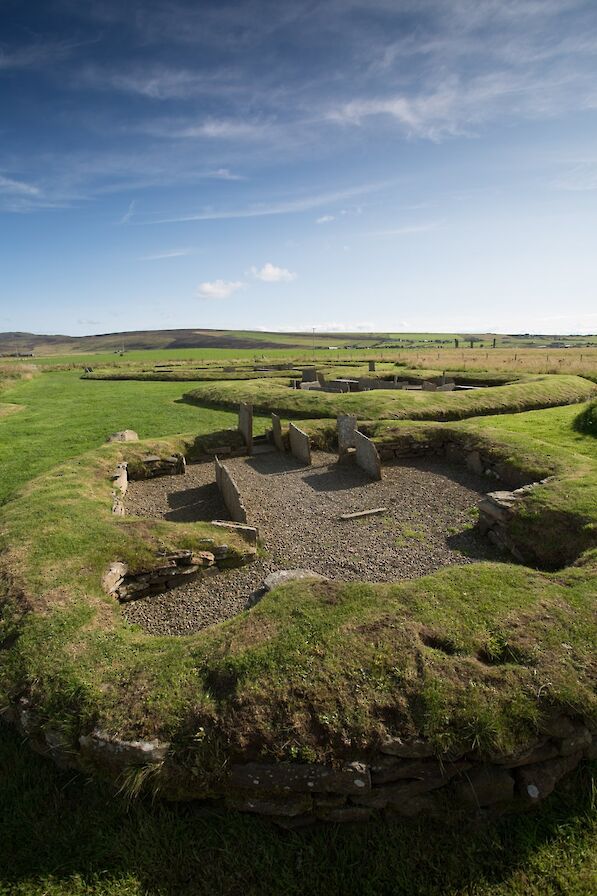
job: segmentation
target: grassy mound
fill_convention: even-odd
[[[150,636],[125,623],[115,602],[101,591],[100,576],[110,561],[123,558],[133,566],[146,563],[153,548],[194,546],[209,533],[201,524],[183,525],[111,516],[108,474],[119,457],[131,460],[145,450],[186,450],[192,439],[177,438],[142,444],[108,446],[63,464],[28,484],[22,495],[2,507],[4,594],[0,686],[3,702],[25,693],[47,724],[73,738],[97,725],[127,737],[158,735],[172,741],[182,763],[195,770],[198,790],[208,793],[221,777],[223,757],[243,756],[334,760],[366,754],[384,733],[425,735],[439,751],[475,747],[487,753],[516,749],[541,728],[542,720],[559,710],[597,717],[593,652],[597,631],[594,614],[597,553],[588,549],[578,565],[551,575],[508,563],[453,567],[421,579],[396,585],[294,583],[271,593],[252,610],[196,635],[180,638]],[[522,439],[504,427],[496,443],[491,428],[469,423],[457,425],[471,437],[490,444],[502,457],[518,458],[538,472],[555,472],[555,480],[545,486],[540,501],[587,515],[586,526],[596,528],[596,502],[573,482],[595,485],[595,457]],[[390,423],[377,424],[377,438],[390,437]]]
[[[233,407],[242,401],[252,402],[255,411],[267,413],[275,412],[287,417],[300,418],[332,418],[341,412],[354,414],[363,419],[403,419],[447,421],[482,415],[501,413],[518,413],[523,411],[565,405],[586,400],[595,394],[595,385],[582,377],[547,375],[510,385],[478,389],[473,391],[440,393],[428,392],[377,390],[362,393],[340,394],[294,390],[280,384],[267,381],[251,380],[244,382],[219,382],[200,386],[185,395],[186,400],[203,405]]]
[[[597,437],[597,402],[592,402],[575,418],[574,427],[578,432],[583,433]]]

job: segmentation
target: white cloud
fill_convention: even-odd
[[[200,284],[197,290],[198,297],[206,299],[224,299],[229,297],[244,286],[244,283],[240,281],[227,281],[220,279],[210,282],[204,282]]]
[[[323,224],[331,222],[335,220],[335,216],[327,214],[318,218],[316,221],[317,224]]]
[[[8,194],[27,196],[36,196],[40,193],[39,188],[31,184],[21,181],[16,180],[0,175],[0,192]]]
[[[208,174],[210,178],[223,180],[234,181],[245,180],[246,178],[241,175],[232,172],[227,168],[220,168]]]
[[[556,189],[565,191],[576,192],[584,192],[597,190],[597,162],[593,161],[584,161],[576,164],[568,171],[559,177],[553,185]]]
[[[297,274],[288,270],[288,269],[275,266],[270,262],[266,262],[260,270],[255,267],[251,267],[251,274],[256,278],[265,282],[273,283],[284,282],[289,282],[297,278]]]

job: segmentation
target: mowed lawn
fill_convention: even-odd
[[[194,407],[179,400],[189,385],[184,383],[102,382],[80,380],[80,372],[71,371],[43,374],[5,389],[1,396],[2,403],[20,405],[21,409],[0,418],[0,503],[31,478],[64,460],[101,445],[112,431],[132,428],[143,438],[186,432],[199,434],[235,427],[237,418],[235,412]]]
[[[559,896],[589,896],[597,886],[597,814],[595,810],[595,779],[587,768],[576,774],[566,789],[532,813],[486,823],[454,826],[441,822],[376,822],[360,826],[328,826],[292,833],[281,831],[262,819],[190,805],[165,805],[147,800],[128,802],[111,790],[76,773],[62,772],[36,754],[11,730],[0,727],[0,896],[173,896],[177,894],[208,894],[212,896],[300,896],[317,893],[323,896]],[[236,425],[236,414],[179,403],[186,384],[129,382],[83,382],[75,372],[44,374],[3,392],[1,401],[18,403],[22,409],[0,419],[0,502],[11,497],[26,480],[61,461],[101,444],[112,430],[133,427],[142,438],[180,432],[199,434]],[[564,436],[577,408],[550,411]],[[553,439],[553,425],[545,427],[545,417],[535,417],[535,438]],[[512,426],[524,425],[522,414]]]

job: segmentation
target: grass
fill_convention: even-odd
[[[338,394],[295,390],[270,381],[222,382],[204,384],[185,394],[186,400],[202,405],[221,407],[235,407],[241,401],[252,401],[255,410],[262,413],[276,412],[287,417],[312,418],[332,418],[341,412],[354,414],[363,419],[453,420],[482,415],[500,413],[510,414],[532,409],[569,404],[586,400],[595,393],[595,386],[587,380],[577,376],[540,376],[530,381],[464,392],[437,393],[433,392],[376,390],[362,393]]]
[[[588,552],[581,565],[549,574],[507,564],[476,564],[397,585],[288,586],[267,596],[255,609],[201,634],[184,638],[152,637],[125,625],[115,606],[99,590],[99,573],[117,551],[139,558],[152,538],[199,538],[200,529],[114,518],[108,513],[109,489],[104,475],[120,452],[140,452],[145,445],[101,446],[109,431],[130,427],[166,450],[236,424],[236,414],[180,402],[185,386],[176,383],[82,382],[76,372],[59,371],[9,385],[1,398],[22,409],[0,420],[1,525],[5,567],[22,587],[33,613],[21,621],[16,601],[5,604],[0,641],[15,626],[22,634],[11,651],[1,651],[3,688],[26,689],[44,718],[74,733],[98,722],[128,735],[158,732],[185,746],[200,727],[210,733],[193,757],[206,772],[219,748],[237,749],[250,730],[264,755],[329,757],[325,744],[341,742],[346,731],[364,748],[387,726],[393,732],[422,732],[442,750],[455,743],[477,744],[487,752],[515,747],[541,727],[543,716],[562,708],[594,718],[597,713],[593,676],[595,555]],[[512,817],[479,829],[377,821],[362,828],[324,828],[289,837],[258,819],[191,806],[171,807],[142,798],[129,804],[80,775],[60,773],[33,755],[9,732],[0,731],[0,801],[0,893],[39,896],[201,893],[443,894],[450,896],[522,896],[554,893],[584,896],[594,890],[597,822],[591,773],[583,769],[570,787],[531,815]],[[556,481],[543,490],[541,513],[564,507],[594,521],[596,476],[595,438],[573,428],[579,406],[471,419],[450,425],[466,439],[486,439],[535,473],[556,472]],[[440,424],[381,422],[372,425],[376,439],[392,438],[395,429],[427,438]],[[500,666],[479,662],[499,644],[509,646]],[[428,644],[450,642],[450,653]]]
[[[173,806],[141,800],[129,804],[115,797],[112,791],[75,774],[62,772],[27,750],[10,731],[0,729],[0,802],[0,893],[5,896],[179,896],[184,893],[200,896],[301,896],[310,892],[331,896],[356,893],[368,896],[587,896],[594,891],[597,820],[594,805],[595,779],[587,768],[565,789],[532,814],[506,818],[499,822],[465,829],[436,823],[373,822],[364,826],[324,827],[293,835],[284,834],[258,818],[186,805]]]

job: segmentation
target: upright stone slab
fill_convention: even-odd
[[[239,409],[238,428],[244,440],[248,450],[251,455],[253,446],[253,410],[252,405],[244,402],[240,402]]]
[[[346,453],[349,448],[356,448],[355,433],[357,429],[357,420],[356,416],[342,414],[337,417],[338,452],[341,457]]]
[[[444,384],[437,387],[436,391],[444,392],[453,391],[455,388],[455,383],[453,382],[449,382]]]
[[[371,440],[357,430],[356,429],[355,434],[356,460],[357,465],[367,473],[375,480],[381,480],[381,461],[376,447],[372,440]]]
[[[282,434],[281,423],[281,418],[273,412],[271,416],[272,424],[273,440],[278,451],[284,452],[285,450]]]
[[[428,381],[424,381],[422,385],[423,392],[424,391],[436,391],[438,387],[436,383]]]
[[[326,383],[325,375],[322,373],[317,373],[317,380],[322,388],[325,387]]]
[[[225,465],[223,465],[216,456],[215,461],[215,473],[217,486],[222,496],[225,505],[231,517],[235,522],[245,524],[247,521],[247,513],[241,497],[240,492],[234,480]]]
[[[290,446],[292,454],[297,460],[306,465],[311,465],[311,453],[309,436],[303,431],[297,427],[292,423],[290,423],[289,430]]]
[[[302,382],[317,382],[317,371],[315,367],[310,367],[302,369]]]
[[[374,360],[368,362],[368,366],[369,372],[375,372],[376,370],[376,363]]]

